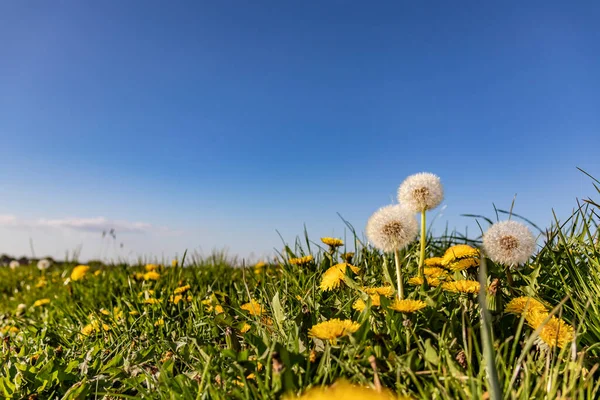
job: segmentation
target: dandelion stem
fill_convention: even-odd
[[[419,277],[424,278],[424,264],[426,245],[426,211],[424,208],[421,212],[421,225],[420,246],[419,269],[418,274],[419,272]]]
[[[399,250],[395,248],[394,252],[396,269],[397,281],[398,293],[398,297],[401,301],[404,297],[404,294],[402,278],[402,274],[400,264],[400,259]]]

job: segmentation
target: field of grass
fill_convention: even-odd
[[[128,398],[244,399],[304,396],[313,399],[336,396],[341,399],[396,398],[433,399],[591,399],[600,397],[600,285],[599,206],[591,199],[580,204],[572,217],[540,233],[544,239],[526,263],[510,270],[486,257],[472,256],[473,266],[462,270],[432,257],[443,257],[451,246],[466,243],[477,249],[482,238],[471,240],[455,235],[427,236],[425,251],[429,284],[418,280],[421,244],[414,240],[397,253],[403,276],[405,299],[416,300],[414,310],[394,310],[397,283],[394,254],[377,250],[355,235],[351,226],[342,246],[330,246],[306,235],[284,248],[278,258],[251,266],[233,265],[224,257],[181,259],[167,265],[95,264],[77,268],[78,262],[55,263],[43,271],[35,265],[0,268],[0,336],[2,343],[0,374],[0,397],[41,399]],[[473,281],[464,294],[446,283],[466,280]],[[341,321],[332,329],[314,329],[316,324],[337,319]],[[511,299],[529,296],[525,312]],[[529,311],[534,305],[541,309],[537,322]],[[312,387],[333,385],[328,391],[307,391]],[[493,222],[479,218],[483,231]],[[499,213],[500,219],[509,219],[507,213]],[[478,292],[475,281],[483,283]]]

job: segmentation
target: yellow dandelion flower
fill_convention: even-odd
[[[553,347],[557,346],[562,349],[574,339],[574,328],[557,317],[552,316],[541,329],[539,333],[539,338],[546,346]],[[533,312],[527,314],[528,322],[533,328],[538,329],[548,316],[548,314],[543,312]]]
[[[341,257],[345,262],[350,263],[351,263],[353,258],[354,258],[355,254],[354,252],[348,252],[341,254]]]
[[[309,358],[310,363],[315,363],[317,359],[317,354],[315,350],[313,349],[310,351]]]
[[[446,266],[453,262],[466,258],[479,258],[479,251],[471,246],[464,244],[459,244],[451,247],[447,249],[442,259],[442,265]]]
[[[299,397],[293,397],[289,396],[283,399],[288,400],[296,399],[299,400],[329,400],[333,398],[348,400],[407,400],[403,397],[399,398],[389,391],[385,389],[380,391],[367,387],[354,385],[344,380],[339,380],[329,387],[317,387],[309,390]]]
[[[220,305],[216,305],[214,309],[215,309],[215,314],[218,314],[216,315],[223,313],[224,311],[223,307]]]
[[[179,287],[174,290],[174,294],[180,294],[184,293],[189,290],[191,289],[191,285],[184,285]]]
[[[154,271],[151,271],[144,274],[143,277],[144,280],[155,280],[155,281],[159,279],[161,275],[158,273]]]
[[[144,304],[154,305],[155,304],[160,304],[161,302],[161,300],[160,299],[152,298],[148,298],[143,301]]]
[[[460,280],[458,281],[447,282],[442,285],[443,289],[447,291],[461,293],[467,293],[471,294],[478,293],[480,289],[480,285],[479,282],[470,280]]]
[[[178,304],[183,298],[183,296],[181,295],[173,295],[175,296],[170,296],[169,301],[170,302],[174,304]]]
[[[479,266],[479,259],[477,258],[465,258],[450,263],[445,266],[452,271],[456,272],[458,271],[462,271],[470,268]]]
[[[47,281],[45,279],[41,278],[35,286],[37,288],[42,288],[46,286],[47,285]]]
[[[291,258],[287,261],[291,264],[294,265],[298,265],[302,266],[307,264],[313,261],[314,259],[315,258],[311,255],[307,255],[307,256],[296,258]]]
[[[412,277],[407,280],[410,285],[419,286],[423,284],[423,278],[416,276],[418,277]],[[437,278],[427,278],[427,282],[429,286],[436,287],[440,285],[441,281]]]
[[[392,310],[404,313],[412,313],[420,310],[426,307],[427,305],[426,303],[420,300],[412,300],[408,299],[400,300],[397,299],[388,307]]]
[[[445,277],[447,273],[443,268],[437,267],[424,267],[424,268],[423,272],[426,277],[431,278],[436,278]]]
[[[340,268],[339,264],[331,267],[323,273],[322,279],[320,285],[321,290],[326,291],[337,289],[341,284],[344,280],[345,274],[345,266]]]
[[[333,248],[339,247],[343,245],[345,243],[340,239],[328,237],[324,237],[320,239],[323,243]]]
[[[124,315],[122,310],[118,307],[114,307],[113,312],[113,318],[116,319],[122,319]]]
[[[241,306],[241,309],[246,311],[250,313],[252,315],[260,315],[265,312],[265,309],[256,300],[252,299],[250,302],[246,303]]]
[[[262,273],[266,271],[266,267],[267,265],[266,263],[261,261],[262,262],[257,262],[254,266],[254,272],[256,275],[260,275]]]
[[[51,300],[47,298],[43,298],[43,299],[36,300],[33,304],[34,307],[40,307],[48,304],[52,301]]]
[[[328,340],[334,343],[336,339],[356,332],[359,328],[360,324],[351,320],[332,319],[316,324],[310,329],[308,333],[310,337],[317,338],[324,340]]]
[[[92,334],[95,330],[94,326],[91,324],[87,324],[80,331],[82,335],[88,336]]]
[[[361,312],[366,308],[366,304],[363,299],[358,299],[353,303],[352,308],[360,312]],[[371,296],[370,294],[371,302],[372,306],[380,306],[380,295],[378,294],[372,294]]]
[[[534,312],[546,312],[547,310],[543,304],[537,300],[531,297],[519,297],[513,299],[506,305],[505,310],[506,313],[518,314],[522,314],[527,311]]]
[[[145,270],[148,272],[155,271],[159,269],[159,266],[155,264],[146,264],[145,266]]]
[[[178,265],[178,261],[177,259],[173,259],[171,262],[171,266],[173,267],[177,267]]]
[[[98,271],[95,271],[93,275],[96,276],[98,276],[102,274],[102,271],[100,270],[96,270]]]
[[[251,325],[247,324],[249,323],[244,323],[240,329],[241,334],[242,333],[245,333],[249,331],[251,329]]]
[[[102,308],[102,309],[99,310],[100,313],[106,316],[110,316],[110,312],[107,310]]]
[[[164,326],[164,319],[158,319],[154,324],[155,327]]]
[[[102,324],[102,329],[105,331],[109,331],[111,329],[109,325],[105,323]]]
[[[430,267],[441,267],[443,264],[443,258],[441,257],[432,257],[424,260],[424,262],[425,266]]]
[[[70,277],[72,281],[77,281],[83,279],[90,269],[90,267],[86,265],[77,265],[72,271]]]
[[[376,294],[381,295],[385,297],[391,297],[393,296],[395,292],[394,288],[390,285],[384,285],[386,286],[376,287],[364,287],[363,289],[367,294],[371,295]]]
[[[137,272],[132,275],[133,279],[140,281],[138,280],[143,280],[144,278],[144,274],[140,272]]]
[[[134,316],[140,315],[138,314],[140,313],[136,310],[133,310],[129,312],[129,315]]]

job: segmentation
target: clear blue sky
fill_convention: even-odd
[[[235,254],[258,257],[282,246],[276,228],[289,242],[307,226],[312,237],[345,234],[338,212],[362,231],[370,213],[395,199],[396,188],[407,175],[426,170],[440,175],[446,189],[445,210],[436,228],[474,226],[462,213],[493,214],[492,203],[506,209],[517,192],[516,210],[544,227],[551,221],[551,208],[567,216],[576,199],[595,194],[589,179],[576,170],[577,165],[600,177],[600,3],[566,1],[446,2],[240,1],[69,1],[3,1],[0,9],[0,252],[28,255],[31,236],[37,253],[58,256],[82,243],[84,257],[98,257],[102,245],[99,230],[113,223],[128,255],[169,256],[189,250],[227,247]]]

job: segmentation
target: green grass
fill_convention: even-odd
[[[408,298],[425,300],[429,307],[410,315],[384,311],[390,300],[382,298],[381,307],[368,307],[362,313],[352,309],[352,303],[362,295],[358,288],[389,283],[395,286],[394,257],[364,246],[354,234],[339,252],[356,251],[353,264],[361,268],[359,276],[348,273],[347,284],[329,293],[318,289],[323,271],[341,258],[307,235],[282,251],[259,275],[253,269],[236,266],[223,254],[186,261],[186,268],[161,268],[158,281],[135,280],[133,275],[144,272],[144,265],[95,265],[83,280],[72,282],[68,279],[75,263],[56,264],[43,273],[33,265],[12,269],[0,268],[0,333],[3,338],[0,371],[0,396],[8,398],[114,398],[217,399],[277,398],[286,393],[298,394],[310,387],[331,383],[342,377],[355,383],[372,386],[376,376],[368,358],[375,356],[380,382],[395,393],[419,399],[477,398],[532,399],[590,399],[600,397],[600,254],[597,204],[590,200],[578,207],[572,218],[547,230],[545,245],[529,263],[514,273],[514,287],[508,289],[503,269],[488,260],[483,282],[500,281],[496,297],[452,294],[435,287],[427,288],[405,285]],[[516,316],[503,313],[504,305],[517,295],[532,295],[552,307],[555,314],[576,328],[575,341],[563,349],[540,347],[536,332]],[[356,333],[332,343],[307,336],[311,326],[330,318],[352,319],[362,325]],[[427,256],[440,256],[448,246],[465,240],[455,235],[428,238]],[[420,244],[415,243],[401,252],[405,278],[416,275]],[[266,310],[263,316],[251,316],[240,307],[251,299],[257,300]],[[315,255],[315,261],[303,267],[288,264],[289,256]],[[176,288],[186,284],[191,287],[179,304],[168,301]],[[142,303],[148,296],[162,300],[159,304],[149,305]],[[98,328],[88,335],[80,333],[88,323]],[[51,299],[46,306],[33,306],[36,299]],[[481,305],[485,305],[486,324],[482,324]],[[471,279],[478,279],[477,271],[467,273]],[[215,312],[217,304],[224,309],[219,315]],[[245,323],[251,330],[240,332]],[[123,316],[114,314],[117,306]]]

